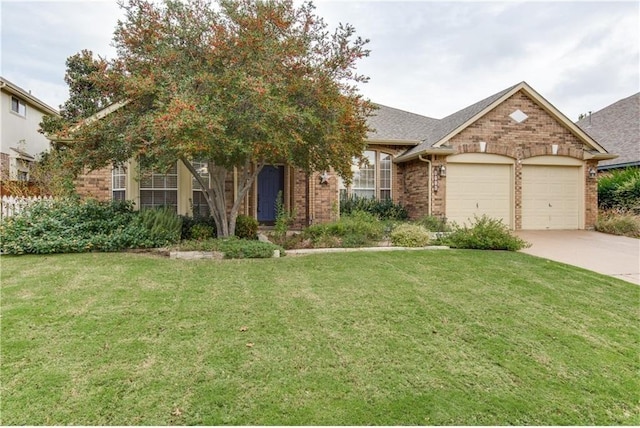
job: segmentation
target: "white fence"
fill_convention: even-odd
[[[48,201],[52,201],[55,199],[49,196],[39,197],[23,197],[5,196],[0,197],[0,218],[9,217],[15,215],[19,213],[27,207],[37,202],[45,200]]]

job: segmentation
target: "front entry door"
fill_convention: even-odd
[[[284,192],[284,166],[278,166],[268,165],[263,167],[258,176],[257,201],[257,218],[260,223],[273,224],[276,219],[276,206],[277,196],[279,192]]]

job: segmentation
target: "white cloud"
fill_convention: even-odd
[[[636,2],[503,2],[425,1],[403,2],[377,1],[318,1],[317,13],[333,26],[340,22],[352,23],[361,37],[370,39],[371,56],[360,63],[359,71],[371,77],[371,81],[362,87],[365,95],[377,102],[434,117],[443,117],[520,81],[526,81],[570,118],[589,110],[595,111],[640,90],[640,5]],[[85,48],[109,58],[115,53],[110,44],[120,11],[114,1],[2,2],[2,74],[56,108],[67,98],[67,88],[63,81],[66,58]]]

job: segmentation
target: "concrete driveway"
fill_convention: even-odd
[[[594,231],[573,230],[569,231],[517,231],[516,235],[531,243],[531,247],[520,251],[521,252],[572,265],[628,281],[640,285],[640,240],[631,238],[600,233]]]

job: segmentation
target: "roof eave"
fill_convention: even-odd
[[[55,116],[59,116],[60,115],[59,111],[48,105],[43,102],[29,93],[20,88],[14,84],[8,81],[4,79],[0,82],[0,88],[13,95],[23,98],[29,102],[30,104],[35,106],[42,111],[47,114]]]
[[[423,155],[442,155],[446,156],[451,155],[456,153],[456,149],[449,147],[443,147],[437,148],[432,147],[410,154],[406,155],[402,155],[394,159],[394,163],[401,163],[406,162],[417,159]]]
[[[584,154],[584,159],[587,160],[610,160],[615,159],[619,157],[620,156],[616,154],[596,152],[596,153],[585,151]]]
[[[404,146],[417,146],[422,142],[418,140],[389,139],[378,139],[373,138],[373,139],[366,139],[367,144],[389,145]]]

